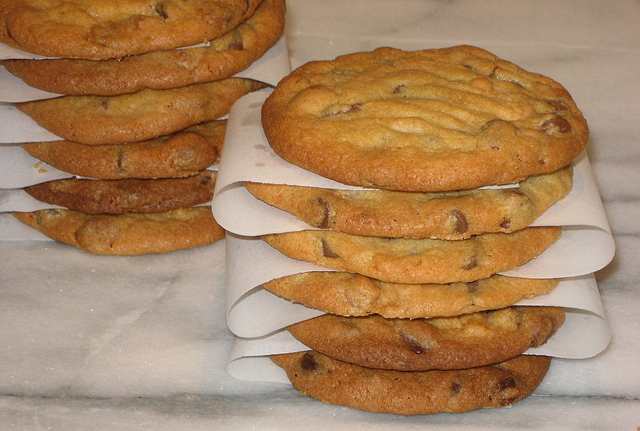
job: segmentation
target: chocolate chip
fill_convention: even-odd
[[[548,102],[554,109],[557,112],[567,111],[569,109],[565,103],[563,102],[565,101],[557,100],[549,100]]]
[[[103,109],[107,110],[109,108],[109,104],[110,104],[109,100],[107,97],[103,97],[100,101],[100,105],[101,105]]]
[[[328,258],[339,258],[340,256],[333,251],[328,243],[325,239],[321,240],[322,245],[323,255]]]
[[[317,227],[322,229],[326,229],[329,227],[330,213],[330,206],[328,202],[324,199],[320,197],[321,198],[318,198],[316,202],[323,208],[323,211],[324,215],[322,220],[318,225]]]
[[[349,109],[344,113],[353,113],[358,112],[362,110],[362,104],[358,103],[354,104],[353,104],[350,109]]]
[[[404,344],[414,353],[419,354],[425,353],[429,351],[429,347],[424,345],[413,338],[404,334],[401,334],[401,339]]]
[[[571,125],[568,120],[564,118],[559,116],[555,116],[554,118],[549,119],[545,121],[541,124],[540,128],[543,132],[552,134],[557,133],[566,133],[571,131]]]
[[[300,365],[302,369],[306,371],[315,372],[319,370],[319,365],[316,361],[312,353],[308,352],[304,354],[300,360]]]
[[[168,14],[165,8],[165,4],[161,2],[159,2],[155,4],[154,8],[157,15],[162,18],[166,20],[168,18]]]
[[[232,42],[232,43],[228,45],[227,50],[242,50],[244,47],[242,41],[235,41],[237,42]]]
[[[474,254],[473,256],[472,254],[466,264],[462,267],[462,269],[467,270],[471,270],[477,267],[478,265],[478,260],[476,255]]]
[[[402,84],[396,86],[392,93],[397,94],[404,93],[406,89],[406,85]]]
[[[123,150],[119,150],[118,153],[117,162],[116,160],[116,165],[119,171],[123,172],[124,170],[125,153]]]
[[[509,219],[503,219],[500,224],[500,226],[504,229],[509,229],[511,222],[511,220]]]
[[[456,232],[460,234],[463,234],[467,232],[469,226],[468,221],[464,214],[461,211],[457,210],[453,210],[452,215],[455,219],[456,224],[455,227]]]
[[[461,389],[461,385],[459,382],[455,382],[455,381],[451,383],[451,387],[450,388],[451,390],[451,394],[454,396],[459,394]]]
[[[469,292],[473,293],[479,290],[480,286],[480,285],[478,281],[475,281],[467,283],[467,288]]]
[[[506,377],[499,381],[496,385],[497,389],[503,391],[510,388],[514,388],[516,387],[516,383],[513,377]]]
[[[212,180],[213,179],[209,176],[202,176],[200,180],[200,184],[204,186],[205,185],[209,184]]]

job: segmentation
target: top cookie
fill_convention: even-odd
[[[307,63],[282,80],[263,106],[262,119],[265,133],[275,152],[289,162],[328,178],[351,185],[405,191],[446,191],[517,182],[528,176],[552,172],[570,163],[584,148],[588,139],[588,128],[584,118],[566,89],[552,79],[526,71],[481,49],[469,46],[458,46],[451,48],[410,52],[389,48],[341,56],[334,60]]]
[[[95,59],[117,58],[156,50],[169,49],[199,44],[220,36],[231,30],[253,14],[261,0],[198,0],[189,2],[170,0],[102,0],[98,1],[80,0],[67,1],[59,0],[18,0],[0,4],[0,41],[29,52],[52,57],[69,57]]]

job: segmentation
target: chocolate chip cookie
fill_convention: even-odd
[[[215,120],[226,115],[235,101],[246,94],[267,86],[257,81],[239,78],[228,78],[223,80],[171,89],[161,90],[144,89],[136,93],[114,96],[66,96],[50,99],[15,104],[17,108],[31,117],[41,126],[56,135],[68,140],[90,145],[113,144],[142,141],[177,132],[195,124]]]
[[[480,367],[461,370],[433,370],[421,372],[408,372],[365,368],[332,359],[313,351],[270,356],[272,361],[285,370],[293,386],[303,394],[330,404],[346,406],[366,411],[408,415],[417,415],[441,413],[460,413],[482,408],[495,408],[509,406],[531,394],[540,383],[548,371],[551,357],[523,355],[501,363]]]
[[[288,326],[287,330],[302,343],[311,349],[334,359],[364,367],[405,371],[415,371],[461,369],[488,365],[513,358],[523,353],[529,348],[544,344],[564,322],[564,309],[560,307],[535,307],[511,307],[456,316],[425,319],[387,319],[377,315],[362,317],[347,317],[328,314]]]
[[[569,164],[585,148],[588,138],[587,123],[567,90],[552,79],[527,71],[484,50],[469,46],[409,52],[391,48],[380,48],[370,52],[348,54],[331,61],[319,61],[307,63],[282,80],[262,106],[262,121],[266,137],[274,151],[288,162],[338,182],[357,186],[404,191],[432,192],[471,189],[489,185],[514,183],[533,175],[553,172]]]
[[[494,275],[488,278],[466,283],[436,284],[409,284],[387,283],[358,274],[345,272],[324,272],[320,271],[296,274],[273,280],[263,284],[264,288],[288,300],[329,313],[346,316],[364,316],[375,314],[388,318],[419,318],[453,316],[486,310],[503,308],[515,304],[519,301],[551,292],[558,284],[558,279],[528,279]]]
[[[529,177],[522,181],[517,188],[481,189],[434,193],[403,192],[383,190],[343,190],[260,183],[246,183],[246,188],[258,199],[292,214],[312,227],[335,230],[356,235],[391,237],[424,237],[438,239],[461,239],[482,233],[499,232],[512,232],[528,226],[552,205],[567,195],[572,187],[572,167],[568,166],[556,172]]]
[[[61,0],[21,0],[2,3],[0,14],[0,41],[25,51],[51,57],[71,57],[95,59],[120,58],[128,55],[200,44],[227,33],[252,15],[261,0],[198,0],[186,2],[171,0],[103,0],[99,2],[86,0],[76,0],[72,2]]]
[[[94,180],[73,178],[52,181],[31,186],[24,189],[27,193],[36,199],[54,205],[87,214],[121,214],[133,212],[140,213],[161,212],[205,204],[212,200],[215,187],[217,172],[206,170],[194,176],[182,178],[149,179]]]
[[[24,143],[20,145],[31,155],[62,171],[83,177],[109,180],[128,178],[170,178],[192,176],[218,162],[223,144],[227,121],[219,120],[199,124],[170,135],[142,142],[118,144],[86,145],[66,140],[59,141]]]
[[[500,272],[517,268],[540,254],[555,242],[561,235],[561,227],[530,227],[511,233],[493,233],[474,236],[468,239],[455,241],[407,238],[388,238],[357,236],[334,231],[314,230],[265,235],[260,238],[289,257],[310,262],[333,270],[353,272],[387,282],[409,284],[467,282],[483,279]]]
[[[116,215],[89,215],[74,211],[61,209],[44,210],[26,213],[11,213],[21,222],[36,229],[54,240],[74,246],[85,252],[102,255],[136,255],[162,253],[208,245],[224,238],[225,232],[217,223],[213,217],[210,207],[191,207],[159,213],[131,213]]]

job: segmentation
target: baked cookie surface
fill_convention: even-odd
[[[257,81],[239,78],[228,78],[223,80],[164,90],[155,90],[145,89],[136,93],[113,96],[66,96],[50,99],[19,103],[14,106],[35,120],[40,126],[65,139],[89,145],[114,144],[147,140],[177,132],[193,125],[218,119],[226,115],[235,101],[246,94],[267,86]]]
[[[2,2],[0,16],[0,40],[22,50],[50,57],[72,57],[96,59],[117,58],[150,51],[196,45],[227,33],[252,15],[261,0],[198,0],[189,2],[170,0],[157,1],[141,0],[103,0],[99,1],[81,0],[20,0]]]
[[[26,192],[35,199],[72,210],[87,214],[121,214],[133,212],[138,213],[157,213],[205,204],[212,200],[215,187],[217,172],[205,170],[194,176],[181,178],[149,179],[96,180],[72,178],[52,181],[35,185],[25,188]]]
[[[327,314],[289,326],[287,330],[299,341],[311,349],[334,359],[364,367],[405,371],[424,371],[432,369],[462,369],[488,365],[510,359],[524,353],[528,348],[542,345],[554,334],[564,321],[564,310],[559,307],[508,307],[501,309],[449,317],[426,319],[386,319],[377,315],[362,317],[347,317]]]
[[[162,253],[208,245],[224,238],[225,232],[217,223],[213,217],[210,207],[191,207],[159,213],[131,213],[116,215],[88,215],[74,211],[53,209],[26,213],[11,213],[21,222],[36,229],[54,240],[74,246],[85,252],[103,255],[136,255]]]
[[[439,239],[461,239],[482,233],[497,232],[511,232],[527,227],[552,205],[566,196],[572,188],[572,170],[570,166],[552,173],[529,177],[522,181],[517,188],[489,189],[477,189],[451,192],[431,193],[403,192],[383,190],[340,190],[261,183],[245,183],[246,188],[258,199],[292,214],[312,227],[335,230],[356,235],[391,237],[421,237]]]
[[[328,273],[320,271],[296,274],[273,280],[261,285],[266,289],[288,300],[328,313],[345,316],[365,316],[375,314],[388,318],[423,318],[453,316],[486,310],[508,307],[522,300],[550,293],[558,284],[558,279],[527,279],[495,275],[488,278],[467,283],[435,284],[403,284],[382,282],[359,274],[333,271]]]
[[[285,160],[322,176],[350,185],[405,191],[446,191],[476,188],[487,185],[515,183],[529,176],[555,171],[569,164],[586,146],[589,127],[566,89],[552,79],[526,71],[481,49],[468,46],[450,48],[409,52],[391,48],[379,48],[374,51],[344,55],[333,60],[306,63],[282,80],[263,105],[262,120],[265,134],[274,151]]]
[[[135,92],[145,88],[160,89],[174,88],[195,83],[208,82],[226,78],[248,67],[278,40],[283,31],[284,24],[285,0],[263,0],[253,16],[220,38],[214,39],[207,46],[175,50],[158,51],[117,59],[95,61],[80,59],[53,59],[35,60],[15,59],[2,61],[6,69],[23,80],[29,85],[49,92],[68,95],[115,95]]]
[[[334,231],[308,230],[288,233],[264,235],[260,237],[273,247],[291,258],[310,262],[333,270],[357,273],[386,282],[407,284],[469,282],[485,278],[500,272],[514,269],[536,257],[554,243],[561,235],[561,227],[529,227],[513,233],[497,233],[477,235],[468,239],[456,241],[404,238],[386,238],[357,236]]]
[[[406,372],[365,368],[332,359],[313,351],[303,352],[271,356],[272,361],[285,370],[294,388],[303,394],[330,404],[335,404],[372,412],[412,415],[444,413],[460,413],[482,408],[506,407],[526,397],[539,385],[549,369],[551,357],[524,355],[504,362],[483,367],[460,370],[433,370],[422,372]]]
[[[22,143],[21,147],[32,156],[45,162],[62,171],[83,177],[110,180],[114,179],[133,178],[147,179],[152,178],[170,178],[192,176],[218,162],[224,141],[227,120],[218,120],[195,125],[171,135],[141,142],[118,144],[86,145],[67,140],[44,142]]]

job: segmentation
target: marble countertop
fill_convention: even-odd
[[[237,381],[224,371],[234,337],[225,326],[224,241],[209,247],[164,255],[121,258],[86,255],[69,247],[48,241],[0,242],[0,430],[188,429],[348,429],[392,430],[637,429],[640,425],[640,372],[636,366],[640,350],[640,288],[640,125],[640,37],[635,25],[640,21],[640,2],[632,0],[614,2],[530,0],[523,1],[425,0],[289,0],[287,18],[287,39],[293,65],[384,45],[413,50],[469,43],[487,49],[528,69],[551,76],[569,89],[588,121],[591,131],[588,153],[617,246],[614,261],[596,275],[613,335],[605,352],[586,360],[554,360],[550,372],[534,395],[507,409],[475,411],[467,414],[408,417],[369,414],[342,407],[326,405],[300,395],[288,385]]]

